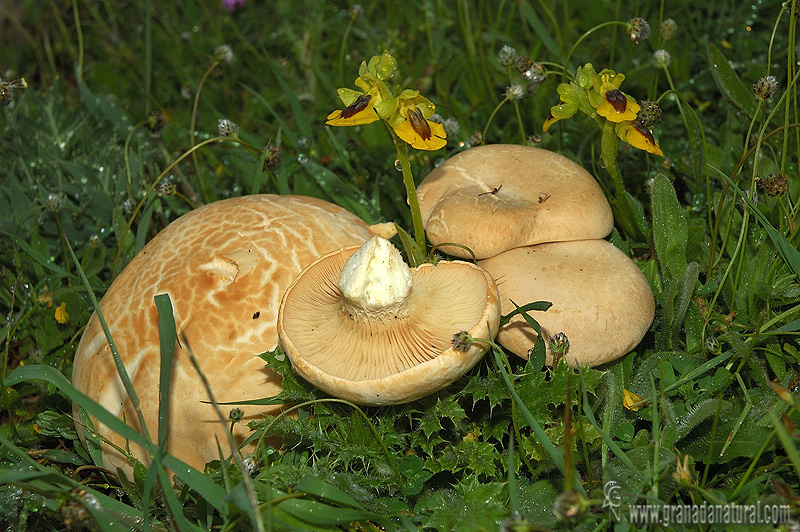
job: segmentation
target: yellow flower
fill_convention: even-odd
[[[340,98],[348,105],[345,109],[334,111],[327,116],[326,124],[336,126],[350,126],[367,124],[378,120],[379,116],[375,110],[375,100],[374,96],[370,94],[358,93],[355,98],[350,102],[350,94],[343,96],[341,92],[350,89],[339,89]]]
[[[425,150],[436,150],[446,146],[446,135],[443,125],[428,120],[435,113],[435,105],[427,99],[419,95],[419,91],[406,89],[401,92],[397,87],[393,93],[386,83],[394,74],[397,64],[396,59],[385,50],[382,55],[372,57],[369,62],[362,62],[359,71],[359,76],[355,83],[362,91],[345,88],[338,89],[339,96],[346,108],[330,113],[327,117],[326,124],[334,126],[350,126],[367,124],[383,118],[398,136],[414,148]]]
[[[418,90],[405,89],[398,98],[398,108],[393,118],[389,120],[389,124],[400,138],[416,149],[429,150],[438,150],[446,145],[446,133],[442,124],[427,120],[435,113],[435,105],[426,98],[420,95]]]
[[[589,101],[596,110],[597,114],[614,123],[634,120],[640,109],[639,104],[631,97],[622,92],[619,87],[625,78],[624,74],[617,74],[610,70],[605,69],[596,76],[593,82],[592,89],[588,95]]]
[[[543,125],[543,131],[547,131],[554,123],[560,120],[572,117],[581,107],[581,103],[586,103],[586,97],[582,95],[585,92],[579,83],[574,82],[570,83],[561,83],[557,88],[557,92],[560,96],[560,103],[551,108],[551,114],[545,121]],[[592,68],[583,68],[578,74],[585,72],[593,74]],[[592,111],[584,105],[584,112]],[[592,67],[588,63],[586,67]]]
[[[338,89],[338,95],[346,107],[342,110],[336,110],[328,115],[326,124],[336,126],[350,126],[367,124],[376,121],[381,117],[378,110],[386,106],[385,101],[393,102],[392,98],[387,98],[389,90],[382,82],[375,80],[371,82],[360,77],[354,82],[362,91],[345,88]]]
[[[62,302],[55,310],[55,317],[56,321],[60,324],[65,324],[69,322],[70,318],[69,314],[66,310],[66,302]]]
[[[644,406],[641,402],[643,401],[642,397],[623,388],[623,404],[626,409],[637,412]]]
[[[361,91],[345,88],[338,89],[338,95],[347,108],[341,110],[337,110],[328,115],[326,124],[336,126],[350,126],[367,124],[376,121],[380,118],[388,119],[395,113],[396,103],[386,81],[392,77],[396,68],[396,59],[385,51],[382,55],[372,57],[368,63],[364,60],[359,69],[359,76],[354,83]]]
[[[655,155],[663,156],[663,152],[659,146],[650,130],[637,120],[618,123],[614,128],[619,138],[634,147],[648,152]]]

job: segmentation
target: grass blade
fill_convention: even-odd
[[[518,394],[505,367],[497,348],[493,346],[493,351],[497,367],[501,374],[510,393],[540,443],[556,466],[566,477],[565,460],[563,456],[548,437]],[[581,494],[586,493],[577,476],[574,476],[575,484],[574,489],[578,490]]]
[[[161,359],[158,420],[159,418],[158,437],[159,446],[162,450],[166,448],[166,440],[168,435],[169,419],[169,402],[172,365],[177,337],[172,304],[168,294],[159,294],[154,297],[159,319],[158,323]]]
[[[775,229],[763,213],[758,208],[756,204],[723,172],[719,169],[709,164],[708,166],[719,174],[736,192],[740,197],[748,206],[767,232],[781,256],[794,274],[800,278],[800,251],[790,243],[788,239]]]

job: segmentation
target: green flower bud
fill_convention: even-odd
[[[367,66],[367,70],[381,81],[387,81],[392,77],[397,67],[397,60],[385,50],[382,55],[372,57]]]

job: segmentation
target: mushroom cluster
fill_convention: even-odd
[[[280,377],[257,355],[277,347],[277,309],[284,292],[301,270],[320,256],[345,246],[362,244],[374,235],[362,219],[335,205],[312,197],[257,195],[219,201],[199,208],[174,221],[149,242],[117,277],[99,304],[141,403],[142,412],[151,434],[157,434],[160,356],[157,313],[153,299],[156,294],[169,294],[173,303],[176,328],[190,346],[217,400],[224,403],[273,396],[282,390]],[[218,420],[202,383],[189,358],[186,345],[177,344],[174,357],[170,401],[171,415],[167,451],[197,468],[218,457],[217,440],[222,442],[229,427]],[[110,349],[97,315],[93,315],[83,334],[74,360],[73,381],[75,387],[138,429],[136,415],[119,379]],[[105,467],[131,472],[131,462],[113,447],[126,449],[128,445],[118,434],[92,420],[101,439]],[[281,407],[243,406],[245,420],[234,427],[234,438],[240,443],[249,433],[245,423]],[[131,444],[131,453],[146,464],[148,458],[143,449]],[[83,438],[83,427],[78,422],[77,428]]]
[[[497,288],[491,276],[484,269],[463,261],[427,263],[412,269],[404,263],[399,251],[387,240],[376,236],[363,245],[343,248],[319,258],[302,272],[285,292],[278,316],[279,345],[289,358],[295,371],[305,379],[331,395],[360,404],[383,405],[406,403],[442,389],[472,368],[488,349],[489,343],[480,341],[493,339],[499,327],[500,306]],[[459,334],[465,332],[478,341],[459,342]]]
[[[579,165],[563,156],[543,149],[514,145],[485,145],[461,152],[437,167],[422,181],[417,190],[425,229],[431,242],[447,253],[464,258],[472,256],[496,279],[504,315],[514,310],[514,305],[543,300],[552,302],[550,310],[530,312],[540,325],[548,347],[546,363],[551,364],[558,355],[548,341],[559,333],[565,334],[569,347],[562,355],[572,364],[594,366],[610,362],[625,354],[638,344],[652,323],[655,306],[652,290],[642,272],[630,258],[604,239],[613,229],[612,210],[594,177]],[[537,335],[520,316],[516,316],[498,332],[497,341],[515,354],[527,359]]]

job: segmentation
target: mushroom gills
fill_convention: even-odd
[[[411,270],[401,260],[402,268],[395,260],[401,257],[393,245],[384,239],[384,243],[368,243],[358,251],[349,250],[305,270],[303,283],[296,282],[292,289],[292,296],[284,298],[283,314],[293,318],[284,320],[285,335],[291,337],[295,349],[302,354],[305,361],[323,372],[346,380],[359,381],[379,379],[400,373],[432,359],[452,347],[453,334],[472,329],[480,319],[486,305],[487,294],[485,272],[477,268],[454,269],[429,265]],[[358,290],[352,290],[352,298],[345,296],[341,287],[370,287],[374,293],[383,292],[383,288],[372,284],[380,282],[398,284],[402,290],[385,290],[384,306],[361,305],[363,298]],[[387,243],[397,255],[389,261]],[[381,267],[398,270],[393,272],[381,271]],[[410,273],[406,284],[404,274],[397,271]],[[360,267],[350,260],[360,261]],[[360,275],[368,270],[370,275]]]

